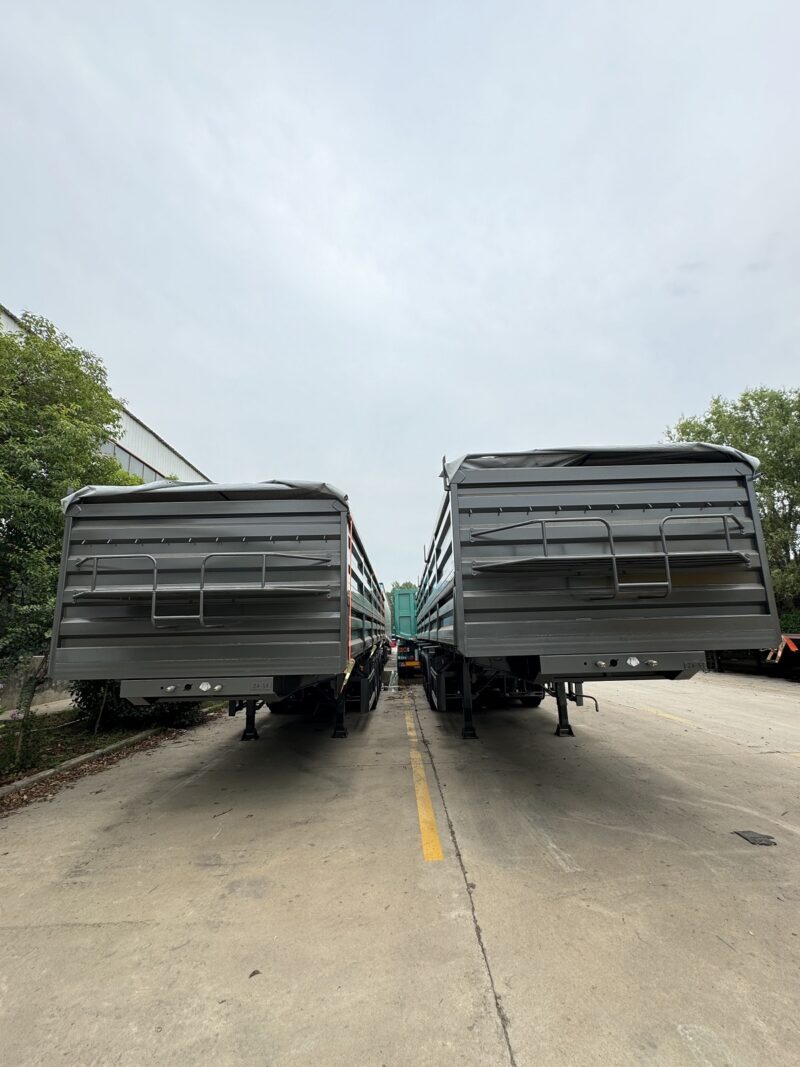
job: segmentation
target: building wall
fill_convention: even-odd
[[[0,303],[0,331],[5,332],[21,332],[21,325],[18,319],[2,305]]]
[[[124,469],[148,482],[175,476],[179,481],[198,482],[210,482],[209,478],[128,410],[123,408],[121,433],[118,440],[110,441],[102,446],[102,451],[115,457]],[[22,332],[24,325],[13,313],[0,304],[0,330],[8,332]]]
[[[176,477],[179,481],[198,482],[209,482],[209,478],[168,444],[158,435],[127,410],[123,408],[122,429],[119,440],[108,442],[102,450],[115,456],[124,469],[148,482],[168,477]]]

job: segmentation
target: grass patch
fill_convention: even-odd
[[[87,718],[73,707],[64,711],[52,714],[35,715],[27,736],[21,765],[12,769],[20,723],[15,721],[0,721],[0,786],[42,771],[51,769],[72,758],[113,744],[138,734],[150,724],[140,723],[94,733]]]

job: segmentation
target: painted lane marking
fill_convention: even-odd
[[[443,852],[435,815],[427,781],[423,759],[418,746],[418,739],[413,717],[409,708],[404,711],[407,733],[409,738],[411,767],[416,799],[421,839],[423,858],[430,862],[443,860]]]
[[[690,726],[700,729],[703,729],[697,722],[657,709],[641,705],[631,705],[625,704],[619,701],[610,701],[611,704],[619,708],[636,712],[642,711]]]
[[[653,708],[642,705],[627,705],[620,702],[609,702],[619,708],[636,712],[640,711],[644,711],[651,714],[686,725],[701,729],[697,723],[679,716]]]
[[[642,710],[660,717],[686,725],[697,727],[696,723],[688,719],[652,708],[642,706],[641,709]]]

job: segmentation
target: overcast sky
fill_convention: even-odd
[[[332,481],[348,493],[366,546],[381,580],[417,578],[441,491],[441,455],[577,444],[652,442],[681,414],[701,412],[714,392],[732,395],[749,385],[797,385],[800,326],[800,4],[770,0],[470,3],[272,2],[19,3],[3,5],[0,303],[45,315],[107,362],[113,389],[145,421],[217,481],[304,478]]]

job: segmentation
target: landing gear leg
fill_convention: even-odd
[[[256,700],[247,700],[245,704],[245,727],[241,739],[242,741],[258,739],[259,736],[255,726],[256,704]]]
[[[443,712],[447,710],[447,671],[445,667],[440,664],[440,668],[436,678],[435,702],[437,711]]]
[[[345,692],[345,686],[343,686],[340,694],[336,700],[334,726],[332,734],[332,738],[346,738],[348,734],[345,722],[346,699]]]
[[[574,736],[574,732],[569,721],[567,696],[565,683],[561,682],[555,682],[555,694],[557,702],[558,714],[558,724],[555,731],[556,736]]]
[[[465,656],[462,661],[461,700],[462,698],[463,717],[462,738],[467,739],[477,739],[477,734],[474,727],[472,715],[472,688],[469,663]]]

